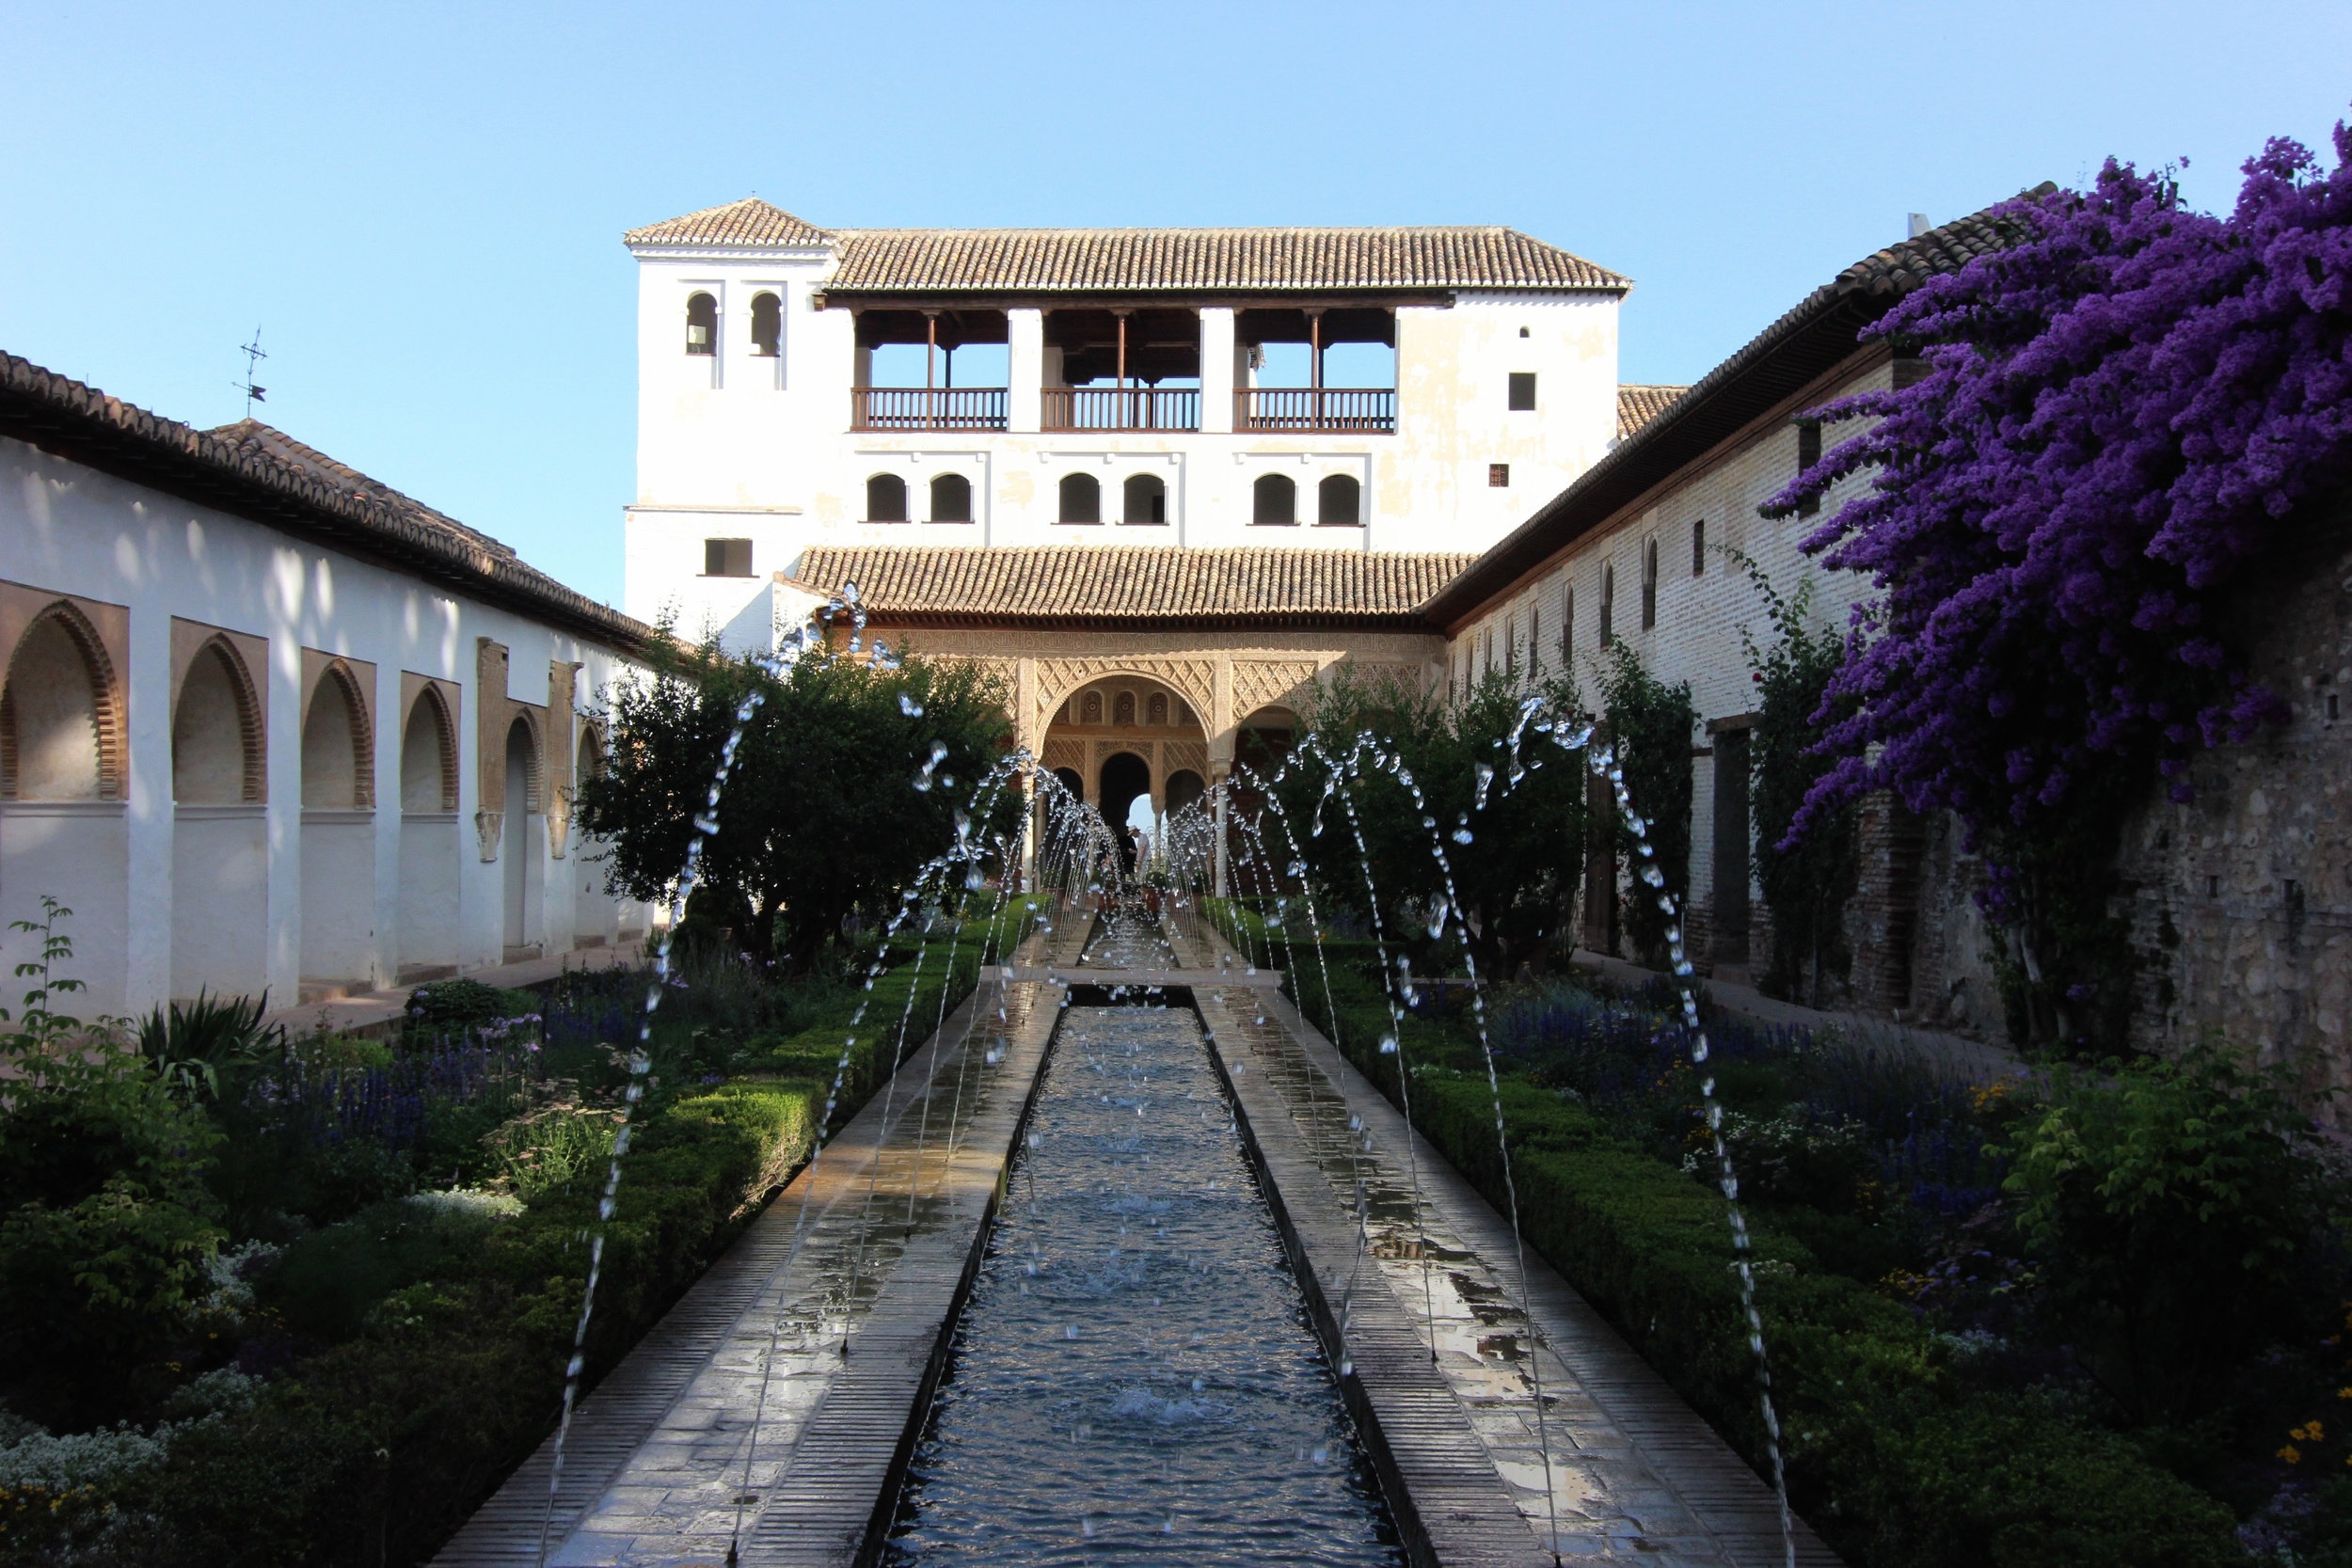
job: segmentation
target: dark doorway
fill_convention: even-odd
[[[1164,795],[1167,812],[1171,817],[1180,810],[1200,800],[1206,793],[1204,782],[1200,774],[1189,769],[1180,769],[1170,774],[1166,784]]]
[[[1714,737],[1714,767],[1712,873],[1713,959],[1717,965],[1744,965],[1750,960],[1750,731],[1742,728],[1720,731]]]
[[[1064,786],[1074,800],[1084,801],[1085,790],[1082,776],[1074,769],[1066,767],[1053,769],[1053,774]]]
[[[1123,869],[1132,874],[1134,868],[1134,845],[1128,834],[1128,815],[1134,800],[1150,792],[1150,768],[1144,759],[1133,752],[1118,752],[1105,759],[1102,768],[1098,803],[1104,818],[1119,843]]]

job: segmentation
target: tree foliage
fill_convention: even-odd
[[[810,966],[856,909],[878,910],[956,840],[959,812],[1012,739],[1003,694],[976,667],[909,661],[892,670],[821,649],[805,656],[780,676],[711,646],[608,694],[615,736],[604,774],[582,783],[580,827],[603,842],[612,889],[649,901],[669,896],[739,707],[755,689],[765,698],[750,718],[718,808],[689,919],[705,927],[731,927],[737,945],[764,961],[777,953],[794,969]],[[1019,787],[1009,782],[994,792],[991,817],[970,823],[972,833],[1007,832],[1019,820]]]
[[[1869,640],[1829,689],[1851,711],[1829,718],[1827,746],[1836,764],[1811,792],[1800,827],[1872,788],[1893,788],[1914,810],[1951,809],[1988,856],[1987,913],[2012,930],[2019,964],[2060,1034],[2080,1032],[2066,1017],[2122,980],[2081,957],[2100,945],[2117,805],[2157,775],[2185,799],[2186,763],[2199,749],[2247,736],[2283,709],[2217,631],[2221,597],[2300,500],[2352,475],[2352,137],[2340,124],[2333,172],[2284,139],[2249,162],[2237,208],[2225,218],[2185,210],[2172,179],[2109,162],[2091,189],[2020,198],[1994,214],[2006,245],[1919,287],[1871,331],[1922,355],[1928,373],[1912,387],[1833,403],[1821,418],[1876,421],[1803,475],[1766,510],[1782,515],[1846,474],[1873,471],[1872,485],[1805,541],[1834,566],[1870,574],[1883,594],[1856,623]]]
[[[1612,641],[1599,686],[1603,711],[1634,811],[1645,819],[1645,835],[1677,911],[1688,910],[1692,793],[1692,743],[1699,720],[1688,681],[1666,686],[1645,668],[1631,646],[1621,639]],[[1663,968],[1668,960],[1668,929],[1680,919],[1660,908],[1658,893],[1636,878],[1628,881],[1623,902],[1626,932],[1644,963]],[[1621,819],[1614,829],[1622,854],[1636,856],[1638,839]]]
[[[1300,858],[1327,903],[1364,917],[1375,912],[1364,872],[1367,856],[1384,926],[1401,948],[1428,954],[1427,929],[1446,888],[1432,841],[1444,848],[1460,916],[1448,928],[1467,943],[1484,974],[1508,977],[1540,956],[1566,927],[1583,863],[1583,768],[1549,743],[1528,738],[1519,751],[1527,770],[1510,782],[1507,743],[1529,692],[1498,673],[1484,679],[1457,705],[1396,685],[1359,681],[1343,668],[1304,716],[1312,742],[1294,751],[1279,795]],[[1359,761],[1343,781],[1364,842],[1360,856],[1343,800],[1329,791],[1334,774],[1317,758],[1351,756]],[[1399,759],[1422,793],[1418,803],[1398,776],[1356,744],[1372,736],[1380,752]],[[1271,817],[1264,826],[1270,853],[1288,854],[1291,842]],[[1548,694],[1553,703],[1574,701],[1565,690]],[[1482,786],[1481,768],[1498,775]]]

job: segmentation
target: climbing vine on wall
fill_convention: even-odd
[[[2239,202],[2227,217],[2185,210],[2171,177],[2109,162],[2091,189],[2019,198],[1994,214],[2005,245],[1918,288],[1871,331],[1923,356],[1926,375],[1911,387],[1843,400],[1818,412],[1827,422],[1867,417],[1877,422],[1803,474],[1766,511],[1783,516],[1844,475],[1869,470],[1873,483],[1805,542],[1831,565],[1871,574],[1882,594],[1856,616],[1859,649],[1830,684],[1825,747],[1835,760],[1797,816],[1801,832],[1866,791],[1890,787],[1915,810],[1951,809],[1987,859],[1986,913],[2005,933],[2032,1036],[2042,1040],[2083,1040],[2126,985],[2106,898],[2121,805],[2157,777],[2185,800],[2188,760],[2201,748],[2249,737],[2284,710],[2217,633],[2219,605],[2247,562],[2271,547],[2296,503],[2352,476],[2352,135],[2338,126],[2332,173],[2297,144],[2276,139],[2247,164]]]
[[[1728,548],[1724,553],[1744,569],[1765,605],[1772,639],[1762,644],[1741,628],[1756,694],[1756,717],[1750,736],[1751,800],[1756,879],[1772,914],[1772,951],[1760,983],[1767,993],[1820,1005],[1825,981],[1842,980],[1851,966],[1843,928],[1844,911],[1857,886],[1859,865],[1853,807],[1845,801],[1820,813],[1804,833],[1792,832],[1800,809],[1834,763],[1820,751],[1822,707],[1847,653],[1844,637],[1814,612],[1814,581],[1808,578],[1784,597],[1751,557]],[[1829,707],[1834,714],[1850,705],[1839,701]]]
[[[1676,908],[1688,907],[1692,792],[1692,746],[1698,717],[1689,682],[1667,686],[1647,670],[1629,644],[1613,640],[1599,685],[1607,729],[1618,753],[1634,810],[1645,819],[1648,840]],[[1642,962],[1662,968],[1668,955],[1667,930],[1673,919],[1658,907],[1657,893],[1636,879],[1628,882],[1623,909],[1626,932]],[[1620,849],[1633,864],[1634,839],[1621,825]]]

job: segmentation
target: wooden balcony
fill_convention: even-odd
[[[1165,388],[1134,387],[1126,388],[1042,388],[1041,424],[1047,432],[1111,431],[1196,431],[1200,429],[1200,393],[1198,388]]]
[[[1247,388],[1236,391],[1236,430],[1243,432],[1294,432],[1394,433],[1396,420],[1396,391],[1392,388]]]
[[[1004,388],[852,388],[852,430],[869,431],[1005,431],[1008,426],[1008,390]]]

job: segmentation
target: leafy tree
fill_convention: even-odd
[[[1793,596],[1782,597],[1754,560],[1737,551],[1724,552],[1746,571],[1763,601],[1775,639],[1762,648],[1742,630],[1759,710],[1751,736],[1751,802],[1757,879],[1772,915],[1772,951],[1762,987],[1772,994],[1820,1003],[1823,972],[1843,973],[1850,959],[1843,948],[1843,913],[1857,885],[1859,867],[1853,807],[1849,801],[1820,813],[1799,832],[1796,817],[1833,761],[1820,750],[1825,703],[1834,713],[1846,705],[1829,698],[1829,687],[1845,661],[1845,641],[1835,628],[1814,622],[1812,578],[1802,581]]]
[[[1506,978],[1538,958],[1566,927],[1583,863],[1583,767],[1530,732],[1518,751],[1525,771],[1513,782],[1508,741],[1529,692],[1499,673],[1482,680],[1458,705],[1396,684],[1363,682],[1343,668],[1304,715],[1313,745],[1294,750],[1279,793],[1298,852],[1327,905],[1368,917],[1373,911],[1362,862],[1342,801],[1325,797],[1332,771],[1319,757],[1348,757],[1361,736],[1370,735],[1381,753],[1400,759],[1422,794],[1418,802],[1396,774],[1361,752],[1347,780],[1386,929],[1396,947],[1438,963],[1426,931],[1447,889],[1432,841],[1444,849],[1461,918],[1449,922],[1449,940],[1464,940],[1485,975]],[[1263,825],[1269,854],[1288,856],[1291,842],[1270,816]],[[1573,705],[1572,692],[1549,691],[1548,703]],[[1482,787],[1481,768],[1495,775]]]
[[[1915,810],[1957,813],[1990,867],[1981,903],[2009,937],[2032,1037],[2075,1043],[2120,1007],[2130,978],[2106,911],[2119,805],[2158,777],[2185,800],[2188,762],[2201,748],[2249,737],[2285,710],[2218,632],[2224,597],[2249,562],[2276,546],[2296,504],[2352,478],[2352,133],[2338,125],[2334,170],[2283,138],[2249,162],[2237,208],[2225,218],[2185,210],[2173,180],[2110,161],[2090,191],[2039,192],[2003,206],[1994,219],[2006,244],[1916,289],[1869,333],[1920,352],[1928,373],[1910,387],[1835,402],[1820,418],[1871,421],[1772,501],[1766,515],[1783,516],[1847,474],[1871,473],[1871,490],[1845,505],[1805,542],[1833,566],[1871,575],[1883,594],[1856,623],[1871,638],[1830,688],[1851,707],[1828,726],[1836,767],[1815,785],[1799,825],[1876,788],[1892,788]]]
[[[2180,1062],[2148,1058],[2094,1074],[2061,1066],[2053,1075],[2045,1109],[2018,1129],[2005,1188],[2017,1206],[2017,1228],[2037,1268],[2037,1306],[2049,1329],[2134,1420],[2191,1418],[2212,1409],[2237,1370],[2276,1343],[2319,1333],[2337,1297],[2309,1286],[2307,1260],[2324,1251],[2337,1192],[2289,1090],[2277,1077],[2251,1072],[2218,1049],[2200,1049]]]
[[[1688,681],[1669,687],[1649,673],[1629,644],[1619,639],[1612,641],[1600,690],[1608,733],[1614,746],[1633,810],[1644,818],[1646,837],[1677,911],[1688,908],[1692,789],[1692,743],[1699,720]],[[1667,930],[1677,919],[1660,908],[1658,893],[1637,879],[1629,883],[1624,901],[1625,928],[1643,962],[1662,969],[1668,960]],[[1616,829],[1621,853],[1638,857],[1637,842],[1629,827],[1619,820]]]
[[[731,927],[738,946],[767,962],[782,940],[788,967],[807,970],[857,908],[877,909],[956,841],[958,816],[978,781],[1010,746],[1004,695],[976,667],[910,661],[886,669],[830,651],[811,652],[779,676],[748,657],[728,657],[713,644],[663,665],[650,681],[616,686],[607,694],[615,734],[605,773],[582,784],[580,826],[608,844],[610,887],[631,897],[656,901],[670,895],[740,705],[755,691],[764,699],[749,719],[707,841],[688,919],[706,927]],[[1010,832],[1019,822],[1019,791],[1010,785],[996,792],[992,821],[973,821],[972,833]]]

